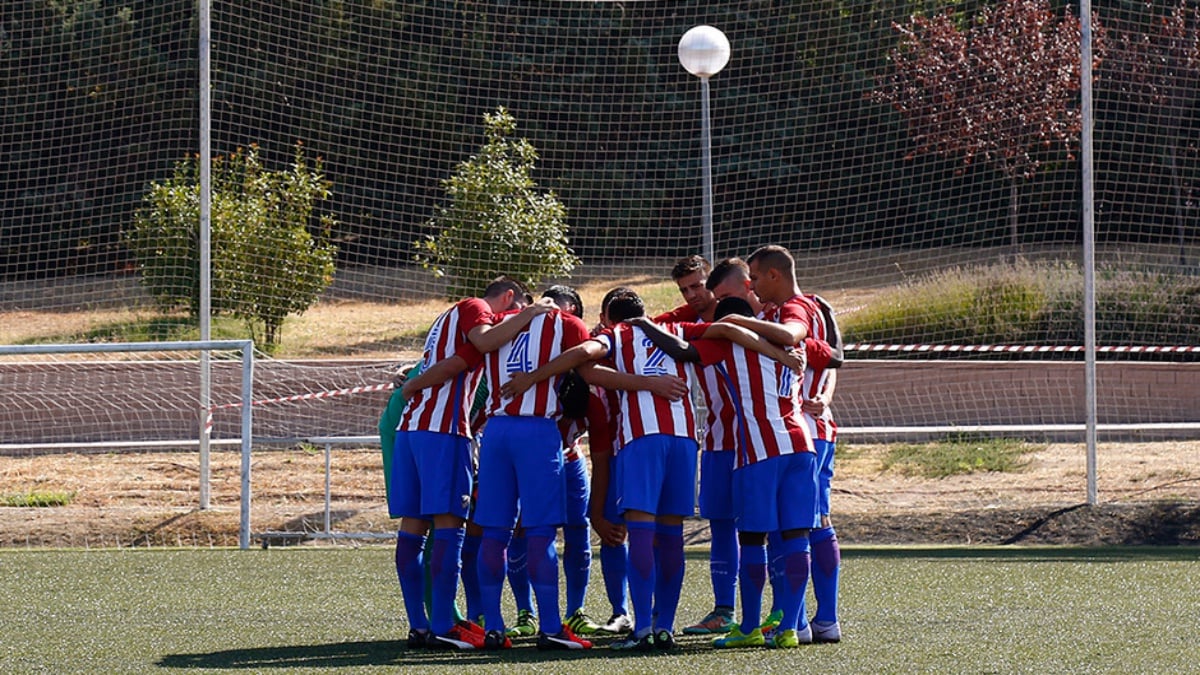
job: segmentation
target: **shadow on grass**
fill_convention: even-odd
[[[167,655],[157,662],[157,666],[167,668],[262,670],[288,668],[326,668],[360,666],[398,666],[407,669],[426,668],[444,670],[455,667],[495,665],[496,669],[510,669],[521,664],[546,664],[553,661],[572,661],[599,657],[620,659],[631,658],[645,658],[647,654],[611,651],[607,645],[616,638],[595,641],[594,649],[583,651],[538,651],[530,638],[516,643],[513,649],[500,652],[466,652],[410,650],[403,641],[368,641],[237,649],[204,653]],[[668,654],[672,656],[684,656],[690,653],[711,652],[710,639],[677,638],[677,648]]]

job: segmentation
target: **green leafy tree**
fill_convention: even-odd
[[[486,141],[478,154],[459,164],[456,173],[443,181],[448,201],[426,225],[438,232],[417,243],[417,259],[437,276],[448,280],[447,294],[452,298],[470,295],[499,274],[506,274],[533,286],[550,277],[567,276],[580,262],[568,246],[566,209],[553,192],[540,192],[530,175],[538,158],[536,150],[526,139],[510,139],[516,128],[516,119],[503,107],[498,107],[494,114],[484,114]]]
[[[317,202],[328,199],[331,193],[319,159],[310,167],[298,142],[292,166],[288,170],[268,171],[260,162],[256,145],[213,161],[211,214],[212,310],[244,319],[252,338],[270,347],[278,344],[285,317],[306,311],[333,280],[336,247],[328,238],[336,222],[331,214],[317,214]],[[194,318],[199,315],[199,195],[198,162],[190,158],[177,164],[173,177],[164,183],[153,183],[125,239],[140,265],[141,281],[164,311],[184,306]]]

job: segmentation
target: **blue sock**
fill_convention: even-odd
[[[518,610],[525,610],[533,613],[533,609],[528,562],[528,547],[527,532],[519,535],[514,534],[508,546],[507,555],[507,577],[513,596],[515,604]]]
[[[478,572],[481,603],[486,627],[490,630],[504,630],[504,623],[501,611],[501,595],[506,572],[506,549],[512,534],[511,530],[500,528],[484,528],[478,556]]]
[[[801,628],[807,625],[807,617],[803,616],[805,595],[808,582],[810,562],[809,543],[808,537],[803,536],[783,541],[781,546],[782,562],[782,580],[781,587],[783,591],[779,605],[784,614],[779,629],[784,630]]]
[[[540,631],[547,634],[558,634],[562,629],[563,624],[559,608],[558,558],[555,543],[557,528],[553,526],[540,526],[527,529],[529,578],[537,601]]]
[[[563,526],[563,571],[565,579],[566,599],[566,615],[570,616],[583,607],[590,579],[590,572],[592,560],[592,551],[588,526]]]
[[[654,522],[627,522],[629,546],[628,577],[629,592],[634,612],[634,633],[640,637],[653,628],[651,615],[653,611],[656,576],[656,567],[654,545],[656,526]]]
[[[461,557],[462,562],[461,577],[466,602],[467,618],[472,621],[479,621],[479,617],[483,614],[482,603],[480,596],[478,569],[478,555],[482,539],[481,535],[465,534]]]
[[[628,547],[626,543],[617,546],[601,545],[600,549],[601,569],[607,598],[611,606],[613,615],[629,615],[627,588]]]
[[[464,535],[463,528],[442,528],[433,530],[433,544],[430,568],[432,579],[432,611],[430,617],[430,628],[436,634],[442,634],[447,632],[454,626],[453,607],[457,594],[457,584],[461,570],[461,557]]]
[[[684,558],[683,525],[658,524],[656,529],[657,533],[657,545],[658,575],[656,587],[655,608],[657,615],[655,629],[674,633],[674,623],[681,593],[684,575]]]
[[[421,630],[429,630],[430,626],[426,613],[424,600],[425,592],[423,558],[421,554],[426,538],[420,535],[410,534],[402,531],[397,533],[397,539],[395,555],[395,565],[404,600],[410,628]]]
[[[740,627],[743,634],[748,634],[760,626],[762,617],[762,598],[767,576],[767,547],[763,545],[740,545],[739,583],[741,592],[742,612]]]
[[[838,620],[838,601],[840,566],[840,548],[836,534],[832,526],[811,531],[809,538],[812,558],[811,577],[817,608],[814,620],[823,623],[832,623]]]
[[[732,610],[736,605],[736,588],[738,580],[739,554],[736,528],[733,519],[710,520],[711,541],[710,562],[710,574],[716,607],[726,607]]]
[[[768,534],[767,541],[768,573],[772,591],[772,601],[770,614],[780,610],[779,598],[783,593],[783,581],[782,536],[780,532],[775,531]]]

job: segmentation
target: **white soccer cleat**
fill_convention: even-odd
[[[812,640],[815,642],[835,643],[841,641],[841,634],[839,622],[835,621],[831,623],[810,622]]]

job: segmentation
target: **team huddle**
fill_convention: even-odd
[[[683,634],[714,635],[714,648],[767,646],[781,648],[842,639],[837,614],[839,547],[828,515],[836,430],[830,411],[842,343],[827,302],[799,290],[792,256],[780,246],[763,246],[744,260],[732,257],[712,266],[699,255],[680,260],[671,271],[686,304],[659,316],[646,317],[642,300],[632,288],[614,287],[602,301],[599,326],[587,329],[580,296],[568,286],[550,286],[536,302],[521,283],[503,277],[489,284],[482,297],[461,300],[436,319],[427,336],[422,359],[398,391],[404,401],[391,447],[385,446],[389,515],[400,519],[395,562],[410,627],[409,648],[508,650],[514,637],[535,635],[538,649],[591,649],[590,635],[616,635],[611,650],[664,651],[674,648],[676,615],[685,574],[683,520],[695,512],[699,473],[699,510],[712,532],[710,567],[715,607]],[[596,532],[611,619],[597,624],[583,609],[593,555],[589,527]],[[500,607],[504,580],[508,579],[518,610],[515,623],[507,627]],[[561,529],[567,612],[560,612],[557,537]],[[804,596],[811,576],[817,608],[810,620]],[[465,617],[455,603],[461,576],[467,606]],[[689,394],[694,386],[704,400],[704,421]],[[769,579],[774,603],[764,618],[763,597]],[[740,590],[741,621],[733,618]],[[584,437],[592,469],[581,451]]]

